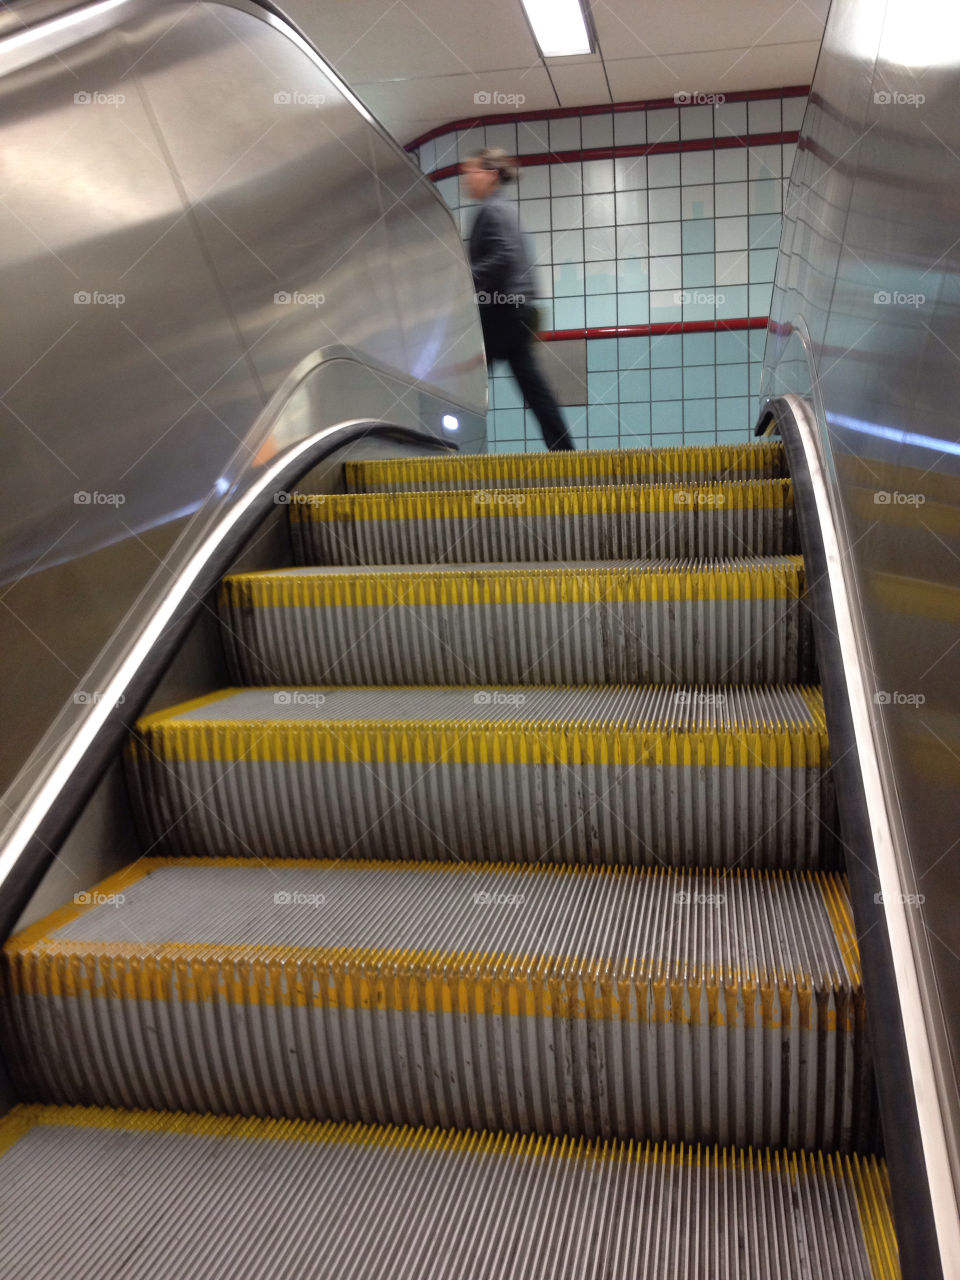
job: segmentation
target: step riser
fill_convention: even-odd
[[[257,856],[322,858],[338,856],[446,861],[456,858],[513,862],[581,863],[833,868],[837,861],[835,797],[826,767],[778,765],[550,765],[443,763],[440,744],[428,760],[382,759],[412,749],[413,733],[397,734],[392,752],[374,735],[357,733],[343,748],[351,759],[332,762],[306,744],[307,758],[281,764],[239,758],[254,740],[228,753],[233,759],[188,760],[166,750],[159,736],[147,735],[147,749],[137,751],[132,780],[151,852],[175,855]],[[328,750],[343,749],[339,734]]]
[[[248,990],[249,1003],[176,1001],[172,971],[165,1000],[136,1001],[80,997],[70,1001],[23,997],[14,1004],[24,1097],[49,1102],[419,1125],[611,1137],[869,1151],[876,1137],[873,1085],[864,1046],[863,1013],[849,1000],[824,997],[803,1026],[796,989],[784,994],[800,1026],[775,1030],[784,1013],[775,1007],[764,1030],[761,998],[734,990],[713,1000],[729,1024],[711,1028],[707,987],[682,992],[676,1002],[649,983],[630,995],[636,1021],[597,1017],[507,1017],[489,1008],[506,999],[505,984],[486,983],[484,1014],[467,1011],[479,998],[479,983],[456,1014],[402,1010],[412,992],[359,974],[339,980],[337,998],[345,1003],[386,1002],[387,1011],[256,1006],[257,986],[243,972],[199,965],[192,976],[218,988],[238,982]],[[299,977],[314,1000],[322,999],[330,976],[304,966]],[[650,1026],[637,1018],[660,1002],[666,1024]],[[124,971],[108,965],[103,979],[122,988],[128,980]],[[755,1027],[729,1025],[743,1002]],[[413,1000],[427,1002],[426,981],[419,982]],[[576,984],[571,984],[566,1001],[577,1006]]]
[[[291,507],[291,527],[296,563],[346,566],[369,564],[490,564],[520,561],[571,561],[652,558],[718,558],[794,554],[798,552],[792,506],[746,506],[737,508],[585,514],[573,518],[568,514],[537,514],[521,500],[508,511],[495,510],[479,519],[470,506],[461,514],[403,518],[354,518],[345,510],[335,519],[312,518],[310,507]],[[332,503],[315,508],[324,514]]]
[[[220,608],[233,681],[239,684],[522,684],[657,683],[809,683],[813,674],[809,614],[796,597],[651,603],[621,601],[437,605],[408,602],[399,589],[396,604],[316,606],[290,603],[259,607],[246,604],[240,590],[227,592]]]

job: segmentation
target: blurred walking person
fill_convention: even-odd
[[[575,449],[556,400],[537,365],[534,354],[536,314],[532,305],[533,271],[521,234],[516,204],[503,195],[502,186],[517,179],[517,171],[505,151],[489,147],[468,158],[462,165],[463,184],[471,198],[482,201],[470,233],[468,248],[489,366],[496,360],[506,360],[540,426],[547,448],[552,451]]]

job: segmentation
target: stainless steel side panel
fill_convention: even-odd
[[[460,417],[460,447],[482,450],[487,378],[470,278],[455,223],[430,185],[292,28],[253,4],[110,1],[42,18],[52,6],[19,6],[20,29],[6,20],[0,30],[0,257],[0,427],[4,443],[0,510],[0,796],[20,772],[17,796],[44,774],[99,692],[93,672],[118,628],[130,628],[177,571],[203,523],[281,450],[343,418],[370,417],[425,427],[441,436],[444,411]],[[340,356],[337,376],[320,379],[310,418],[285,418],[278,438],[274,412],[294,369],[307,367],[325,351]],[[29,759],[58,715],[57,739],[43,741],[44,760]]]
[[[910,938],[894,963],[916,966],[921,998],[904,1015],[921,1015],[932,1053],[932,1074],[915,1076],[918,1105],[943,1114],[942,1161],[927,1149],[933,1203],[945,1239],[957,1240],[955,1188],[960,1186],[958,1067],[960,1063],[960,369],[960,113],[960,24],[956,9],[924,0],[849,0],[832,6],[789,192],[764,374],[764,395],[795,393],[809,397],[817,418],[830,498],[840,531],[842,566],[853,594],[859,656],[867,673],[873,729],[880,746],[881,784],[892,823],[892,858],[900,881],[894,901],[884,903],[891,940]]]

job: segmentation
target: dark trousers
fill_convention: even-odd
[[[550,451],[571,450],[575,448],[556,401],[536,363],[533,346],[535,336],[531,326],[534,313],[531,307],[487,304],[480,307],[482,325],[488,365],[499,359],[507,362],[528,404],[538,421],[547,447]]]

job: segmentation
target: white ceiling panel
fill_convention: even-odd
[[[608,102],[671,96],[678,92],[719,92],[807,83],[812,76],[829,0],[599,0],[590,0],[598,47],[593,56],[542,61],[518,0],[488,0],[481,6],[450,0],[283,0],[284,8],[400,142],[447,123],[472,116]]]
[[[547,67],[561,106],[568,107],[589,105],[611,101],[602,60],[597,55],[593,60],[575,63],[567,59],[551,59],[547,61]]]

